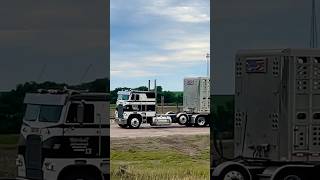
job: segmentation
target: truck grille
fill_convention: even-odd
[[[27,137],[26,144],[26,155],[25,153],[26,159],[26,174],[27,178],[28,178],[36,180],[42,180],[43,175],[42,174],[42,163],[41,156],[42,152],[41,149],[42,149],[41,144],[41,137],[37,135],[30,135]]]
[[[118,118],[123,119],[124,118],[123,115],[123,111],[124,113],[123,109],[123,105],[119,104],[118,107]]]

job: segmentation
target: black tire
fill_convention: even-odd
[[[84,172],[72,172],[74,173],[70,173],[63,177],[62,179],[69,180],[101,180],[101,175],[92,173]]]
[[[189,121],[189,117],[185,114],[181,114],[178,118],[178,124],[183,125],[187,125]]]
[[[305,176],[309,173],[301,173],[303,172],[297,169],[285,169],[281,171],[276,174],[274,180],[309,180],[310,178]]]
[[[246,169],[238,165],[231,165],[223,169],[223,170],[218,177],[217,180],[223,180],[227,179],[234,180],[249,180],[250,178],[250,173],[249,175],[247,170],[246,172]]]
[[[142,121],[140,117],[136,116],[133,116],[129,117],[128,121],[127,126],[132,129],[138,129],[140,126]]]
[[[123,128],[127,128],[127,124],[119,124],[118,123],[119,127]]]
[[[205,116],[198,116],[195,120],[195,126],[198,127],[203,127],[207,126],[207,118],[206,120]]]

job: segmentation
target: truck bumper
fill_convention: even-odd
[[[117,124],[123,125],[127,124],[127,120],[125,119],[120,118],[116,118],[115,120]]]

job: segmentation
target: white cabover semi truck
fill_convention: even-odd
[[[37,93],[30,93],[26,94],[24,102],[26,105],[25,117],[24,115],[18,147],[18,155],[16,160],[17,170],[17,179],[48,180],[104,180],[109,179],[109,154],[110,150],[109,141],[109,130],[110,126],[108,114],[108,94],[102,93],[93,93],[70,90],[41,90]]]
[[[210,105],[210,79],[207,77],[197,77],[193,78],[184,78],[183,105],[183,111],[175,113],[173,112],[168,112],[165,114],[158,114],[156,111],[157,102],[156,104],[156,95],[155,91],[137,91],[133,90],[125,91],[119,91],[118,94],[117,107],[115,113],[115,118],[118,125],[123,128],[129,127],[130,128],[139,128],[142,123],[147,123],[153,126],[160,126],[169,125],[173,123],[178,123],[181,125],[203,127],[209,125]]]
[[[235,159],[223,159],[228,160],[213,169],[212,179],[223,180],[315,180],[319,179],[320,161],[320,49],[277,49],[275,50],[245,50],[239,51],[236,57],[235,68],[235,110],[234,133],[234,155]],[[224,154],[216,147],[218,154]]]

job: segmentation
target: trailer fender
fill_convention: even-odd
[[[230,161],[226,161],[228,162],[225,162],[219,165],[215,168],[214,169],[212,173],[212,176],[215,178],[219,178],[216,180],[220,180],[221,176],[225,173],[227,172],[224,172],[230,170],[228,169],[233,169],[235,168],[240,169],[244,172],[246,173],[244,174],[250,178],[245,180],[252,180],[252,177],[249,171],[243,164],[236,162]]]
[[[283,174],[285,174],[290,175],[289,171],[290,172],[292,173],[291,175],[298,175],[296,176],[302,175],[306,175],[308,174],[306,170],[310,170],[315,166],[313,165],[300,165],[296,164],[298,165],[285,165],[280,167],[276,169],[270,179],[271,180],[279,180],[281,179]],[[304,180],[303,178],[302,180]]]

